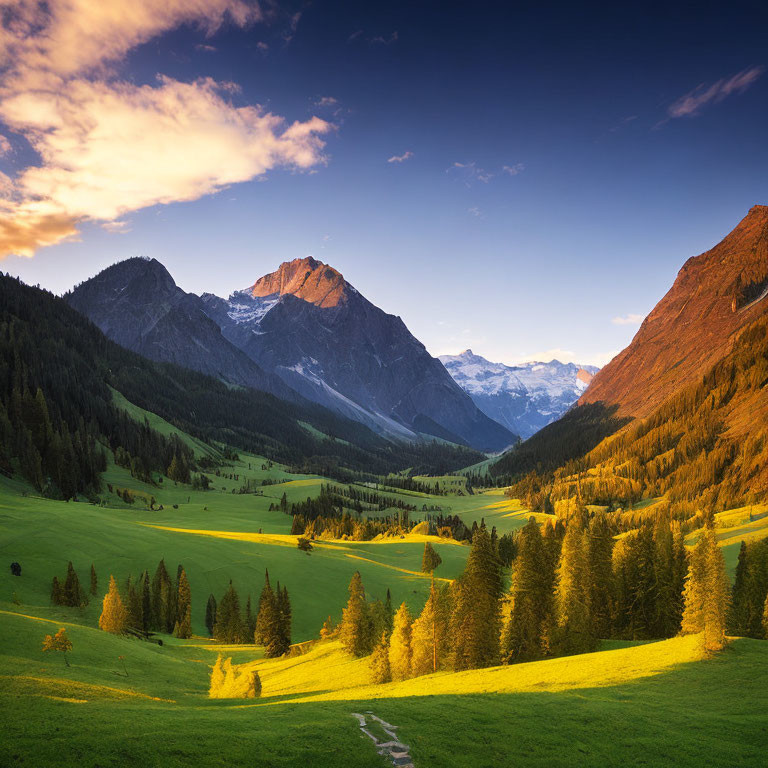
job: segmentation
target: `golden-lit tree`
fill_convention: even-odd
[[[101,630],[116,634],[120,634],[125,630],[127,623],[127,612],[124,606],[118,590],[117,584],[113,576],[110,575],[109,589],[104,598],[102,611],[99,621],[99,626]]]
[[[443,667],[447,653],[448,618],[443,607],[443,602],[440,598],[440,594],[433,579],[428,599],[422,612],[412,625],[411,639],[412,659],[412,675],[417,676],[432,673]]]
[[[66,666],[70,666],[66,653],[71,651],[73,646],[67,635],[65,628],[60,628],[53,636],[49,634],[43,639],[42,650],[45,652],[62,652]]]
[[[407,606],[403,601],[394,618],[394,624],[389,646],[389,658],[392,680],[398,680],[406,679],[412,675],[412,651],[411,647],[412,617]]]
[[[382,632],[380,640],[374,649],[373,653],[370,658],[370,666],[372,682],[378,684],[390,682],[392,678],[389,657],[389,640],[386,632]]]

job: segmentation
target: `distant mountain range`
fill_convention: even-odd
[[[515,367],[491,362],[468,349],[458,355],[444,355],[439,358],[454,379],[470,396],[481,411],[525,439],[563,415],[583,394],[599,369],[595,366],[564,363],[554,360],[547,363],[529,362]]]
[[[490,452],[502,450],[515,442],[518,435],[487,416],[453,380],[445,368],[410,332],[400,318],[384,312],[362,296],[338,271],[310,257],[285,263],[244,290],[237,291],[226,300],[208,293],[200,297],[181,290],[161,263],[153,259],[130,259],[112,266],[77,287],[65,297],[69,304],[92,320],[111,339],[154,360],[170,362],[210,374],[231,384],[262,389],[285,399],[316,402],[372,428],[378,433],[401,439],[438,438]]]

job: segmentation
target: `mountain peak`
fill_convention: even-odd
[[[336,269],[310,256],[282,263],[277,270],[261,278],[248,290],[253,297],[262,297],[289,294],[322,308],[334,307],[346,300],[350,286]]]

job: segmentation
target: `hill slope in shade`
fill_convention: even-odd
[[[164,266],[154,259],[131,258],[110,267],[78,286],[64,298],[70,305],[86,316],[110,338],[125,347],[155,361],[174,363],[215,377],[231,384],[263,390],[287,399],[296,399],[295,394],[277,377],[266,373],[222,335],[220,328],[209,318],[199,297],[179,289]]]
[[[202,296],[208,314],[219,324],[224,335],[264,369],[275,373],[300,394],[386,434],[411,438],[423,433],[489,451],[500,450],[512,444],[517,436],[482,413],[442,366],[408,330],[401,318],[385,313],[362,296],[338,271],[310,257],[283,263],[278,270],[257,280],[252,287],[233,293],[227,301],[207,293]]]
[[[618,405],[620,415],[644,417],[648,415],[667,397],[704,373],[727,354],[733,343],[735,334],[768,310],[768,206],[756,205],[729,235],[712,249],[687,261],[680,271],[672,287],[645,320],[629,346],[600,371],[580,400],[580,404],[599,402]]]
[[[458,355],[444,355],[439,358],[454,379],[470,396],[481,411],[525,439],[561,416],[583,393],[599,369],[588,365],[582,366],[571,363],[564,364],[554,359],[548,363],[532,362],[514,366],[491,362],[468,349]]]

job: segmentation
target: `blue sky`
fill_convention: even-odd
[[[229,295],[288,260],[310,254],[336,267],[373,302],[402,319],[434,355],[470,348],[497,362],[541,358],[601,364],[628,343],[643,317],[667,290],[684,261],[714,245],[757,203],[768,203],[768,71],[764,32],[768,14],[763,3],[667,3],[627,9],[624,4],[380,3],[358,4],[322,2],[254,6],[241,0],[179,1],[141,0],[116,29],[84,0],[75,20],[53,2],[48,18],[28,20],[21,0],[14,30],[29,25],[8,42],[0,101],[0,246],[6,255],[0,269],[60,293],[118,259],[144,254],[161,260],[185,290]],[[47,26],[54,31],[30,49],[30,32]]]

